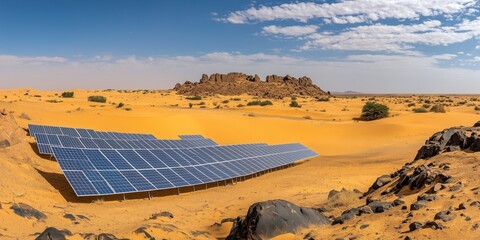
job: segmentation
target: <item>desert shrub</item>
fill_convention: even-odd
[[[25,113],[22,112],[19,116],[19,118],[29,120],[31,120],[30,116]]]
[[[433,107],[429,110],[432,112],[439,113],[445,113],[446,111],[446,109],[444,105],[436,104],[438,105],[431,106]]]
[[[310,120],[312,119],[311,116],[305,116],[302,118]]]
[[[243,107],[245,106],[242,104],[238,104],[237,106],[238,108]]]
[[[55,99],[51,100],[46,100],[46,102],[51,103],[59,103],[63,102]]]
[[[98,96],[99,95],[95,96],[90,96],[88,97],[88,101],[93,102],[105,103],[107,101],[106,97],[102,96]]]
[[[43,96],[40,95],[34,95],[33,97],[39,98]]]
[[[427,99],[428,100],[424,100],[424,103],[429,104],[431,103],[431,101]]]
[[[427,108],[427,109],[431,107],[431,105],[429,104],[423,104],[422,106],[423,108]]]
[[[301,108],[301,106],[297,101],[293,100],[292,100],[289,106],[291,107],[300,108]]]
[[[193,103],[189,103],[189,108],[192,108],[193,107]]]
[[[415,113],[425,113],[429,111],[427,109],[422,107],[423,108],[415,108],[411,110]]]
[[[63,92],[61,95],[62,98],[73,98],[74,96],[74,92]]]
[[[316,99],[321,102],[325,102],[330,101],[330,98],[328,97],[324,97]]]
[[[195,96],[191,97],[186,97],[187,100],[202,100],[202,97],[200,96]]]
[[[416,105],[415,103],[410,103],[406,106],[411,107],[412,107]]]
[[[225,104],[229,103],[229,100],[225,100],[223,101],[221,102]]]
[[[124,103],[120,102],[117,107],[118,108],[122,108],[124,105]]]
[[[292,101],[296,101],[297,99],[297,97],[296,96],[292,96],[291,99]]]
[[[131,111],[133,109],[131,108],[123,108],[127,111]]]
[[[389,108],[385,105],[373,102],[368,102],[363,106],[362,110],[361,119],[369,121],[383,118],[388,117],[389,113]]]
[[[231,100],[236,101],[241,101],[241,98],[234,98]]]
[[[480,106],[475,106],[474,110],[476,111],[480,111]]]
[[[247,106],[253,106],[257,105],[262,106],[273,105],[273,103],[272,102],[268,100],[263,101],[255,100],[257,101],[252,101],[247,103]]]

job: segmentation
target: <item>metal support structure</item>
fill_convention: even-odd
[[[152,197],[151,198],[151,193],[152,192],[148,191],[148,196],[150,201]]]
[[[180,191],[178,187],[177,190],[177,194],[180,195]]]
[[[123,199],[125,202],[126,198],[126,195],[124,193],[123,195]]]

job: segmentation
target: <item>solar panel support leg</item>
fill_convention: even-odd
[[[125,194],[123,194],[123,195],[123,199],[125,202],[126,198]]]
[[[226,186],[226,180],[224,180],[224,186]]]
[[[151,200],[151,193],[149,191],[148,194],[149,200]]]
[[[180,191],[178,187],[177,190],[177,194],[180,195]]]
[[[193,187],[193,191],[195,192],[195,186],[191,186]]]
[[[205,184],[205,188],[206,186],[205,190],[209,189],[208,188],[208,184]]]

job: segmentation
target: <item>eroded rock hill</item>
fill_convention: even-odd
[[[301,96],[307,96],[318,97],[328,95],[328,93],[324,91],[319,87],[315,85],[309,77],[304,76],[297,79],[297,78],[287,75],[286,76],[268,75],[263,82],[258,75],[249,75],[242,73],[231,72],[233,73],[223,74],[216,73],[209,76],[207,74],[203,74],[199,82],[195,82],[187,81],[183,84],[177,83],[174,88],[179,94],[188,95],[205,96],[209,96],[218,94],[223,95],[238,95],[245,94],[267,98],[282,98],[296,95]]]

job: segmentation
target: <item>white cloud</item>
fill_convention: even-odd
[[[59,57],[35,56],[37,57],[26,56],[4,55],[0,55],[0,66],[9,66],[21,64],[30,64],[35,65],[47,63],[61,63],[66,61],[66,59]]]
[[[456,57],[452,54],[446,54],[431,56],[380,55],[373,54],[351,55],[345,59],[336,61],[322,61],[290,56],[284,56],[262,53],[249,54],[217,52],[196,56],[148,57],[138,57],[132,56],[120,58],[114,58],[110,61],[92,60],[65,59],[60,62],[51,62],[40,65],[31,65],[28,61],[11,66],[0,65],[0,88],[11,88],[26,87],[55,90],[76,88],[93,89],[163,89],[172,88],[176,82],[197,81],[203,73],[210,73],[243,72],[249,74],[258,74],[263,78],[268,74],[300,76],[309,76],[323,89],[333,91],[353,90],[367,92],[420,93],[471,93],[480,87],[480,70],[475,69],[449,68],[438,67],[441,62]]]
[[[291,20],[306,22],[311,19],[320,18],[327,22],[340,23],[356,23],[368,21],[377,21],[381,19],[417,19],[421,17],[426,17],[442,15],[449,15],[463,12],[467,12],[471,14],[476,11],[471,7],[476,5],[476,0],[424,0],[426,1],[410,0],[395,1],[387,0],[342,0],[335,3],[326,3],[302,2],[269,6],[252,7],[246,10],[232,12],[223,20],[230,23],[241,24],[254,21]]]
[[[466,21],[454,26],[444,27],[440,21],[436,20],[432,20],[417,24],[409,25],[389,25],[381,24],[367,25],[350,28],[335,34],[330,32],[326,33],[319,33],[308,35],[309,40],[301,47],[302,51],[317,48],[327,50],[354,50],[373,51],[399,53],[414,55],[422,55],[415,49],[414,44],[422,44],[434,46],[446,45],[463,42],[471,39],[480,36],[480,19],[472,21]]]
[[[312,34],[316,32],[319,27],[315,25],[295,26],[289,26],[285,27],[273,25],[269,25],[271,26],[267,26],[263,27],[263,29],[262,33],[267,35],[269,34],[274,35],[293,36],[297,37]]]

